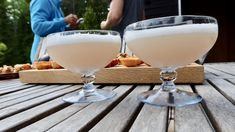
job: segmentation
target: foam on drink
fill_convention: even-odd
[[[121,41],[119,36],[115,34],[115,36],[107,34],[108,35],[86,34],[77,34],[65,36],[61,36],[58,34],[50,36],[47,40],[47,48],[48,52],[52,59],[67,69],[72,71],[75,72],[85,74],[92,74],[97,70],[104,67],[107,64],[114,58],[115,58],[119,51]]]
[[[125,39],[128,46],[132,52],[146,62],[154,67],[164,67],[169,66],[174,67],[183,66],[193,62],[202,56],[210,50],[214,44],[217,38],[218,32],[218,28],[216,24],[189,24],[185,25],[173,26],[157,28],[141,30],[130,31],[126,31],[125,35]]]

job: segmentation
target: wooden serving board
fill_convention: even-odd
[[[109,68],[107,68],[103,69],[96,73],[96,79],[95,83],[108,84],[142,84],[161,83],[159,76],[160,69],[156,68],[152,68],[145,65],[141,65],[143,66],[135,67],[128,67],[120,66]],[[50,69],[48,70],[34,70],[20,71],[19,74],[21,82],[26,83],[38,83],[49,84],[53,83],[57,84],[76,83],[81,83],[80,75],[71,72],[65,69]],[[204,80],[204,67],[201,65],[193,63],[177,70],[177,78],[176,83],[202,83]]]
[[[7,73],[5,74],[0,74],[0,80],[14,79],[19,78],[19,74],[17,73]]]

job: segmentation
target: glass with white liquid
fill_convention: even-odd
[[[161,69],[160,78],[163,82],[160,89],[149,91],[142,93],[138,96],[138,99],[146,103],[159,106],[183,106],[198,103],[203,99],[197,94],[179,90],[175,86],[174,81],[176,78],[176,69],[183,66],[193,62],[207,53],[213,46],[216,41],[218,34],[218,27],[216,19],[208,16],[171,16],[169,17],[156,18],[138,22],[130,25],[126,28],[124,36],[127,44],[131,51],[137,56],[153,67],[159,68]]]
[[[121,43],[121,39],[119,33],[112,31],[90,30],[80,30],[76,31],[71,31],[56,33],[49,35],[46,39],[46,43],[47,51],[51,58],[59,64],[65,68],[75,73],[82,74],[81,79],[84,85],[81,91],[72,93],[64,96],[63,99],[64,101],[72,103],[79,103],[81,102],[86,103],[100,101],[108,99],[114,97],[115,93],[112,91],[108,91],[100,89],[96,89],[93,83],[95,79],[95,72],[101,69],[111,61],[119,52]]]

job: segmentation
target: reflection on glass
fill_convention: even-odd
[[[81,74],[81,79],[84,85],[81,91],[72,93],[64,96],[63,99],[64,101],[72,103],[78,103],[82,102],[86,103],[100,101],[111,98],[116,94],[112,91],[108,91],[100,89],[96,89],[93,83],[95,79],[95,72],[102,68],[110,62],[119,52],[121,41],[119,33],[112,31],[90,30],[83,30],[79,31],[70,31],[59,33],[49,35],[46,39],[47,50],[52,59],[65,68],[75,73]]]
[[[183,106],[198,103],[203,99],[198,94],[184,91],[180,90],[175,87],[174,80],[176,80],[176,69],[180,67],[184,66],[196,60],[204,55],[211,49],[215,42],[217,38],[218,32],[218,27],[216,19],[208,16],[171,16],[169,17],[165,17],[146,20],[131,24],[126,28],[124,37],[127,44],[131,51],[137,56],[153,67],[159,68],[161,69],[160,76],[161,81],[162,79],[162,84],[160,89],[149,91],[142,93],[138,96],[138,99],[146,103],[159,106]]]

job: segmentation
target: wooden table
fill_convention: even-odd
[[[40,85],[22,84],[18,79],[6,80],[0,81],[0,131],[13,131],[18,130],[22,132],[35,131],[53,131],[57,132],[62,131],[66,131],[70,132],[75,131],[81,131],[116,132],[122,131],[141,132],[163,132],[167,131],[171,132],[175,131],[182,132],[209,132],[211,131],[234,132],[235,130],[235,63],[219,63],[215,64],[205,64],[205,75],[206,79],[203,85],[196,85],[192,84],[182,85],[176,85],[181,89],[197,92],[203,97],[203,101],[199,104],[180,108],[155,107],[141,103],[136,99],[137,94],[144,91],[159,87],[159,85],[112,85],[114,86],[101,85],[98,87],[105,89],[111,89],[118,93],[116,97],[108,101],[88,104],[70,104],[62,101],[62,96],[70,92],[76,91],[80,89],[81,85]]]

